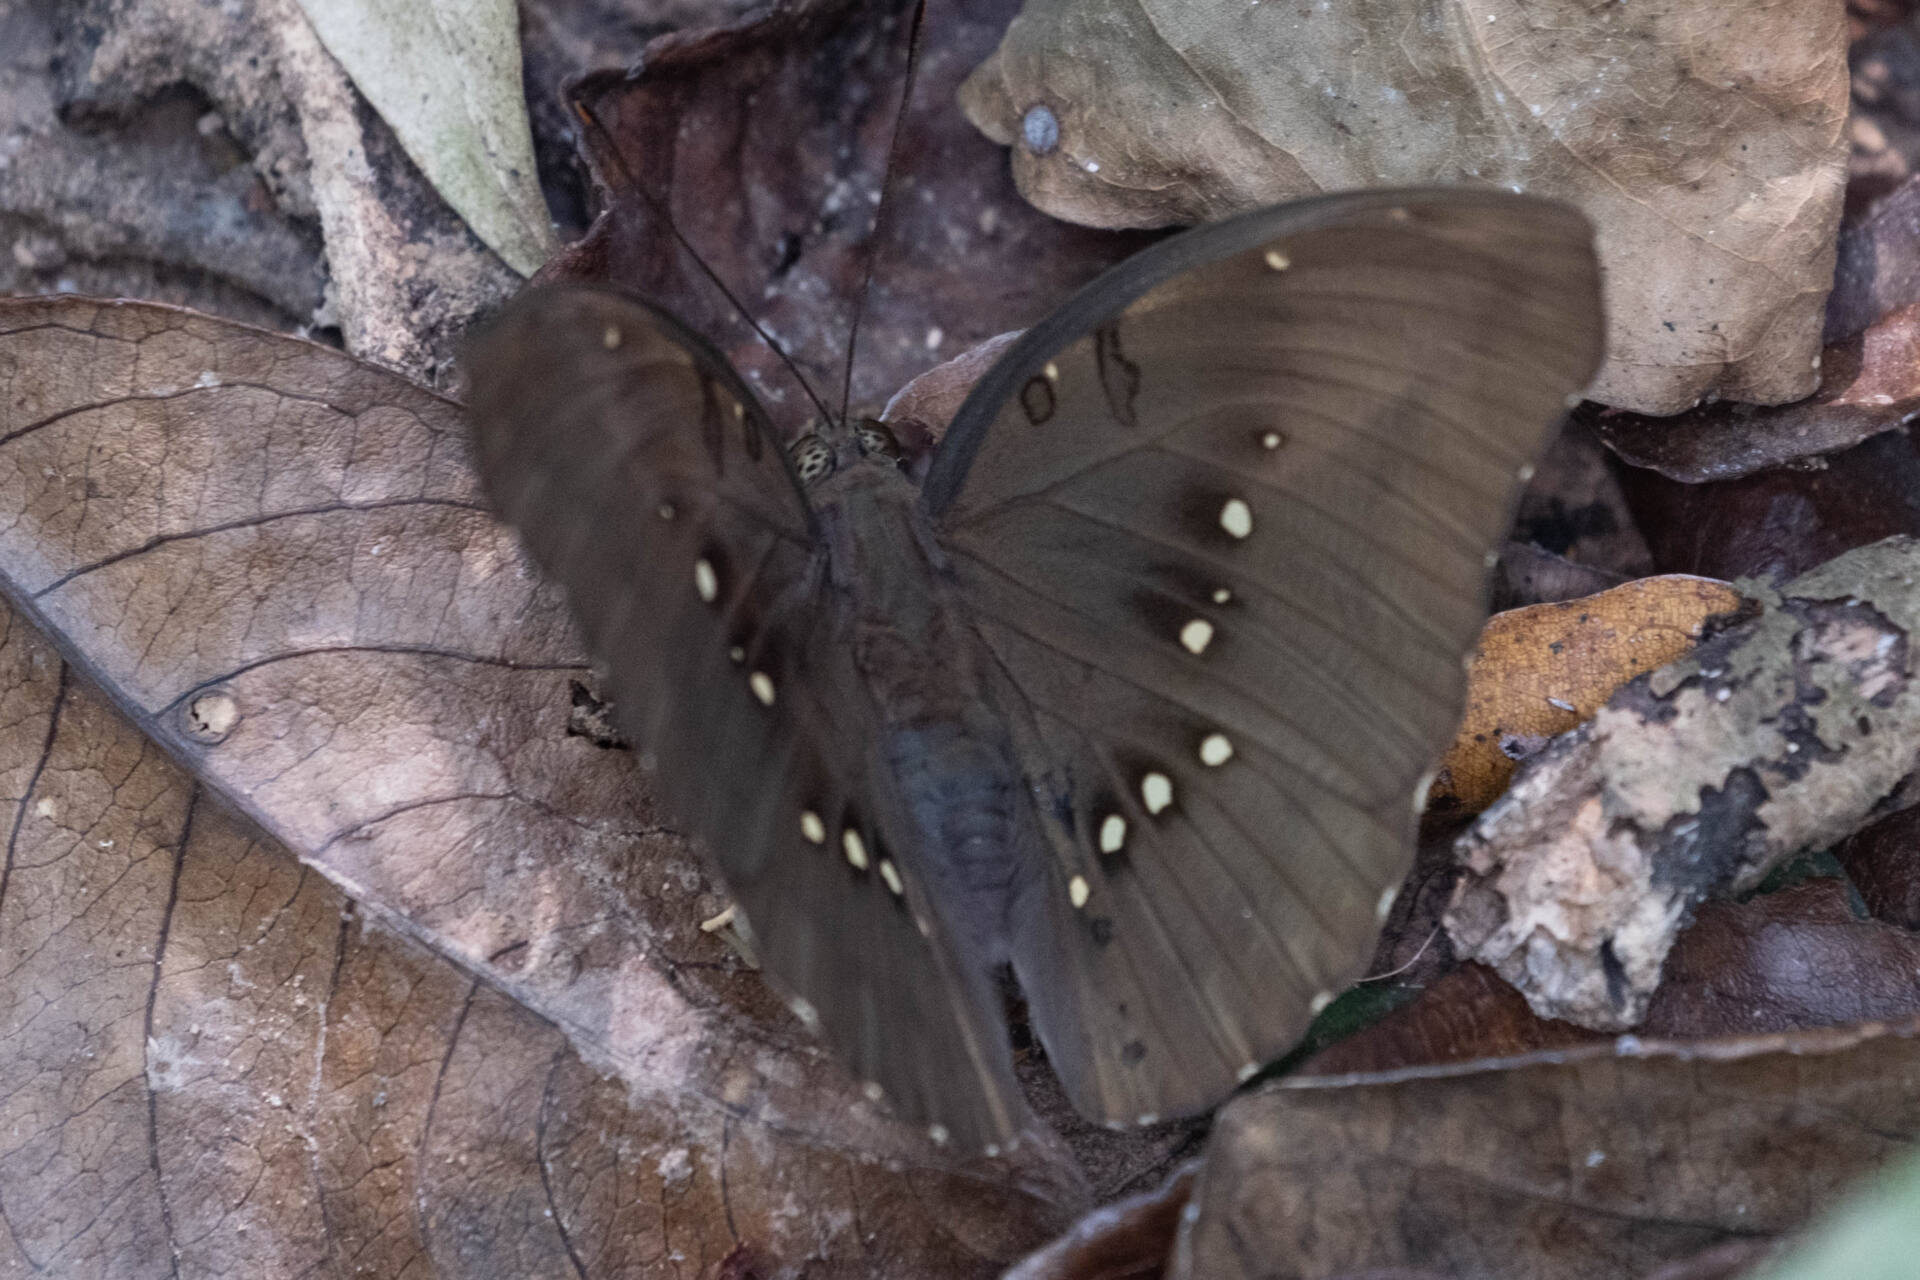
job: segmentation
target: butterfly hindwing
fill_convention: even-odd
[[[1338,196],[1250,214],[1165,241],[1105,276],[1010,348],[958,413],[923,490],[977,626],[998,664],[1047,864],[1013,908],[1013,960],[1043,1041],[1077,1105],[1092,1116],[1121,1121],[1202,1109],[1295,1041],[1320,1003],[1356,976],[1410,860],[1418,784],[1456,728],[1464,689],[1462,665],[1483,620],[1484,583],[1526,474],[1603,351],[1597,272],[1587,222],[1568,207],[1496,192],[1455,190]]]
[[[907,838],[898,807],[867,757],[878,737],[832,603],[811,513],[756,399],[722,357],[664,313],[612,289],[565,287],[532,290],[511,304],[466,352],[482,478],[497,509],[520,530],[539,565],[565,587],[591,653],[608,669],[619,724],[651,761],[665,808],[702,839],[748,923],[762,962],[855,1073],[881,1086],[904,1117],[940,1126],[974,1149],[1010,1136],[1021,1114],[1002,1023],[983,975],[957,964],[934,911],[881,860]]]

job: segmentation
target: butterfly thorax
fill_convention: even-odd
[[[890,770],[920,835],[920,873],[933,881],[933,895],[954,927],[972,938],[974,954],[990,961],[1003,958],[1006,908],[1015,876],[1014,838],[1021,779],[1002,719],[993,706],[982,644],[968,620],[914,484],[886,458],[877,454],[849,461],[809,488],[828,550],[829,570],[847,640],[873,702],[883,734],[875,762]]]

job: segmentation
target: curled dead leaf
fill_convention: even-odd
[[[1679,658],[1703,635],[1711,618],[1738,610],[1743,598],[1735,588],[1711,579],[1674,575],[1636,580],[1579,600],[1537,605],[1501,613],[1490,618],[1470,663],[1466,710],[1458,737],[1443,759],[1427,804],[1440,814],[1472,814],[1484,809],[1505,789],[1520,761],[1536,753],[1551,739],[1589,717],[1627,681]]]

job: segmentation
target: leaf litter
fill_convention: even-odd
[[[587,671],[541,591],[474,509],[447,403],[329,354],[177,313],[74,302],[108,331],[94,348],[20,358],[23,326],[0,339],[9,414],[61,419],[15,440],[0,564],[15,595],[76,660],[72,675],[42,648],[18,687],[64,711],[16,715],[8,751],[22,825],[0,887],[0,939],[25,953],[0,990],[16,1011],[105,992],[86,1044],[120,1071],[72,1073],[73,1043],[30,1049],[12,1069],[31,1142],[0,1151],[38,1212],[25,1255],[139,1275],[183,1223],[267,1272],[317,1256],[429,1259],[450,1275],[542,1270],[769,1275],[803,1257],[840,1274],[987,1274],[1039,1240],[1084,1193],[1064,1156],[1021,1175],[954,1169],[886,1134],[701,921],[721,906],[648,806],[624,753],[565,730]],[[1224,1112],[1178,1242],[1177,1265],[1234,1275],[1215,1253],[1224,1230],[1264,1256],[1435,1274],[1648,1274],[1664,1263],[1722,1275],[1750,1263],[1897,1141],[1912,991],[1912,884],[1900,785],[1850,797],[1871,824],[1810,879],[1747,899],[1697,901],[1630,1036],[1547,1019],[1437,927],[1460,875],[1438,831],[1382,942],[1369,1030],[1325,1042],[1289,1088],[1268,1086]],[[1721,445],[1670,432],[1721,483],[1685,484],[1600,460],[1540,475],[1508,556],[1526,590],[1671,572],[1791,577],[1914,524],[1911,447],[1897,424],[1855,447],[1818,403],[1776,411],[1814,424],[1802,451],[1758,409]],[[971,291],[902,290],[873,313],[881,369],[855,395],[872,404],[952,350],[1027,321],[1072,285],[1138,244],[1033,220],[1011,252],[1056,274],[994,280],[987,233],[957,255]],[[816,373],[832,364],[859,227],[820,219],[819,193],[797,181],[703,247],[764,292],[787,251],[767,231],[800,228],[786,323]],[[752,24],[650,50],[678,77],[665,95],[694,141],[669,198],[740,197],[700,135],[750,140],[766,123],[737,115]],[[1856,277],[1827,309],[1829,344],[1898,320],[1902,218],[1862,196],[1840,250]],[[757,68],[858,66],[877,81],[892,64],[858,33],[870,11],[831,5],[784,14]],[[46,1153],[82,1136],[157,1174],[118,1222],[80,1223],[89,1173]],[[588,274],[665,255],[617,187],[607,221],[555,269]],[[1158,1184],[1189,1140],[1097,1151],[1083,1134],[1073,1146],[1101,1196]],[[1854,188],[1898,193],[1899,129],[1876,153],[1854,137]],[[1530,659],[1483,663],[1490,698],[1530,698],[1553,668]],[[415,310],[368,302],[375,329],[344,329],[352,349],[383,358]],[[987,6],[941,72],[956,84],[1011,12]],[[63,234],[12,255],[57,270],[92,271],[85,241]],[[895,406],[933,437],[964,373]],[[859,178],[820,145],[799,161],[752,159],[741,170]],[[992,157],[930,112],[922,154]],[[1866,27],[1899,99],[1899,14]],[[281,1216],[193,1217],[252,1186]],[[885,114],[810,104],[818,139]],[[969,217],[1024,215],[989,176]],[[1900,396],[1898,345],[1858,373]],[[300,871],[252,825],[277,833],[350,896]],[[320,1153],[320,1192],[281,1173],[300,1149]],[[212,790],[197,791],[141,744],[166,742]],[[601,32],[571,38],[586,64],[622,65]],[[939,213],[896,230],[898,246],[938,241]],[[266,981],[241,963],[298,934]],[[142,965],[69,944],[127,937]],[[630,170],[662,153],[615,127]],[[217,396],[230,450],[192,412]],[[323,237],[338,273],[356,213]],[[1662,1142],[1659,1159],[1606,1144],[1622,1133]],[[507,1218],[555,1225],[508,1236],[471,1228]],[[536,17],[541,36],[587,29],[570,15]],[[388,1220],[394,1196],[427,1207],[407,1228]],[[287,324],[216,290],[205,302]],[[100,817],[124,788],[138,818]],[[298,192],[298,164],[274,170],[276,189]],[[88,692],[95,679],[145,736]],[[1717,1184],[1749,1164],[1737,1204]],[[618,126],[621,88],[608,86],[601,111]],[[1885,1120],[1862,1142],[1847,1115]],[[817,1195],[845,1185],[847,1218]],[[1613,681],[1566,702],[1584,714]],[[429,373],[431,344],[400,361]],[[129,342],[148,359],[97,358]],[[275,135],[242,124],[243,148]],[[156,972],[162,997],[138,1014]]]

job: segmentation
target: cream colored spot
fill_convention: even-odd
[[[1428,794],[1438,773],[1430,770],[1419,778],[1412,793],[1411,802],[1413,811],[1416,817],[1421,815],[1426,811]]]
[[[1251,535],[1253,526],[1252,513],[1247,503],[1240,498],[1231,498],[1223,505],[1219,518],[1220,525],[1229,535],[1237,539],[1244,539]]]
[[[1118,814],[1110,814],[1103,820],[1099,833],[1099,848],[1102,853],[1111,854],[1123,849],[1127,833],[1127,821]]]
[[[1090,886],[1084,877],[1076,875],[1071,878],[1068,888],[1070,903],[1076,909],[1084,908],[1090,896]]]
[[[1218,587],[1212,593],[1212,599],[1214,603],[1222,605],[1230,602],[1233,598],[1231,590],[1225,587]]]
[[[862,1091],[865,1097],[871,1102],[877,1104],[881,1102],[885,1095],[883,1087],[877,1081],[867,1081],[862,1084]]]
[[[1213,638],[1214,628],[1208,620],[1195,618],[1186,623],[1180,633],[1180,642],[1188,651],[1197,656],[1203,654]]]
[[[751,673],[749,680],[750,687],[754,695],[763,705],[772,706],[775,700],[775,687],[771,678],[763,672],[757,671]]]
[[[662,502],[657,509],[657,514],[662,521],[671,521],[677,516],[677,510],[671,502]]]
[[[710,561],[702,558],[696,561],[694,577],[697,591],[704,602],[711,603],[717,598],[718,590],[717,575]],[[772,701],[769,697],[763,701]]]
[[[1232,743],[1224,734],[1214,733],[1207,736],[1199,746],[1199,757],[1203,763],[1209,767],[1221,766],[1233,758],[1234,750]]]
[[[931,1141],[937,1146],[943,1146],[949,1141],[950,1135],[948,1130],[944,1125],[934,1124],[929,1127],[928,1134]]]
[[[817,1011],[813,1005],[803,998],[795,998],[790,1004],[790,1009],[799,1021],[811,1031],[819,1029],[820,1021]]]
[[[901,896],[904,892],[904,885],[897,870],[890,860],[882,858],[878,864],[878,871],[890,891],[896,896]]]
[[[622,343],[622,333],[617,326],[609,324],[604,328],[602,336],[603,347],[608,350],[617,349]]]
[[[1244,1064],[1237,1070],[1236,1075],[1239,1082],[1244,1083],[1257,1074],[1260,1068],[1257,1062],[1249,1062]]]
[[[1267,431],[1261,438],[1262,447],[1269,451],[1278,450],[1284,442],[1284,438],[1277,431]]]
[[[1150,772],[1143,777],[1141,784],[1141,793],[1143,801],[1149,813],[1157,815],[1171,805],[1173,798],[1173,789],[1171,781],[1166,775],[1158,772]]]
[[[849,829],[843,832],[842,843],[848,862],[857,870],[866,870],[869,865],[868,854],[863,840],[857,831]]]
[[[1044,375],[1049,382],[1057,382],[1059,378],[1059,370],[1056,363],[1049,361],[1044,367]]]
[[[1535,474],[1537,468],[1531,463],[1525,463],[1518,468],[1516,475],[1519,482],[1524,484],[1530,481]]]
[[[1322,990],[1313,996],[1309,1006],[1310,1014],[1316,1017],[1330,1005],[1334,997],[1332,991]]]
[[[1291,261],[1287,255],[1277,250],[1268,250],[1265,254],[1265,261],[1269,268],[1275,271],[1284,271],[1290,267]]]
[[[1398,222],[1407,222],[1410,218],[1410,214],[1408,210],[1402,207],[1395,207],[1387,210],[1387,216],[1391,221]]]
[[[744,420],[745,414],[745,410],[744,405],[736,401],[733,405],[733,415],[737,421]]]
[[[805,839],[814,844],[824,844],[826,831],[823,821],[817,813],[808,810],[802,812],[800,819],[800,828]]]
[[[1391,886],[1382,892],[1376,906],[1376,916],[1378,920],[1384,921],[1390,913],[1397,898],[1398,886]]]
[[[729,649],[729,657],[731,661],[737,665],[744,662],[745,652],[743,648],[739,646],[734,646]]]
[[[1483,564],[1487,569],[1491,569],[1497,565],[1499,561],[1499,554],[1497,550],[1489,550],[1483,557]]]

